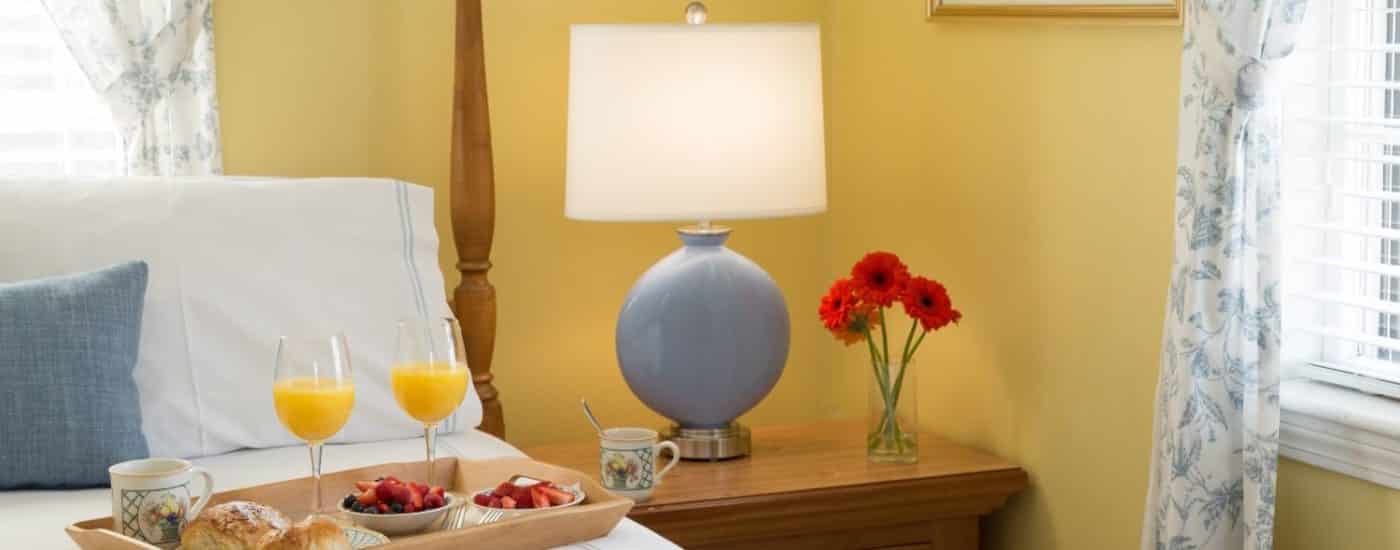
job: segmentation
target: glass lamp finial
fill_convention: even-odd
[[[708,15],[708,10],[702,2],[694,1],[688,4],[685,9],[685,17],[688,24],[696,25],[705,23]]]

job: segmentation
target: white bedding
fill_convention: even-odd
[[[110,515],[110,500],[107,488],[73,491],[32,491],[0,492],[0,547],[31,550],[70,549],[76,547],[64,532],[64,527],[76,521]],[[309,468],[304,446],[280,448],[242,451],[194,460],[198,464],[210,470],[216,482],[216,492],[304,476]],[[328,446],[324,453],[324,471],[330,472],[380,463],[421,460],[423,456],[422,438],[378,442]],[[627,518],[608,536],[563,548],[583,550],[632,550],[680,548]],[[503,441],[482,432],[471,431],[443,436],[439,439],[439,456],[452,454],[474,458],[502,456],[522,456],[521,452]]]
[[[165,178],[0,178],[0,283],[84,271],[126,261],[144,260],[149,268],[139,359],[133,374],[139,393],[143,432],[153,456],[202,457],[248,448],[270,448],[298,443],[276,420],[269,387],[277,336],[323,336],[342,331],[348,338],[356,385],[354,413],[332,442],[369,442],[408,437],[421,433],[421,425],[400,411],[389,387],[389,367],[395,354],[395,322],[401,318],[450,316],[438,259],[439,243],[433,220],[433,189],[392,180],[364,178],[260,179],[216,177]],[[473,385],[469,396],[448,423],[453,432],[479,425],[482,412]]]

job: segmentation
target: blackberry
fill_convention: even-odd
[[[365,513],[366,509],[357,501],[351,505],[351,510],[358,513]]]
[[[397,502],[395,502],[390,505],[390,507],[393,513],[403,513],[403,508],[401,504]]]
[[[354,494],[350,494],[345,497],[342,502],[342,506],[347,509],[352,509],[353,505],[357,503],[357,499]]]

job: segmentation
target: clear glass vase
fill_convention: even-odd
[[[869,419],[866,443],[868,460],[877,463],[914,463],[918,462],[917,383],[917,369],[912,362],[908,365],[896,363],[885,365],[876,363],[869,383],[868,402]]]

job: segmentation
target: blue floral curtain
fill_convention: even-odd
[[[1194,0],[1186,7],[1179,130],[1175,245],[1155,413],[1154,446],[1142,543],[1143,550],[1270,549],[1272,544],[1279,433],[1280,324],[1279,279],[1282,266],[1278,152],[1280,121],[1278,65],[1295,47],[1307,0]]]
[[[125,149],[127,175],[197,175],[216,174],[222,172],[218,109],[215,92],[212,0],[42,0],[57,28],[94,88],[110,108]]]

